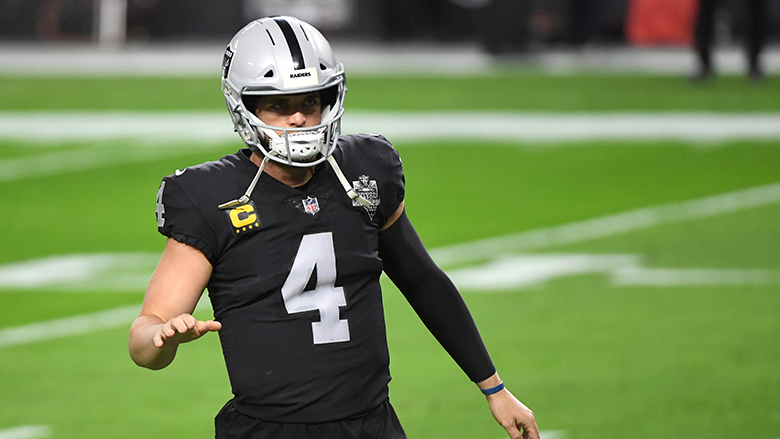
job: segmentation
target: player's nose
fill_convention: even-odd
[[[297,111],[291,115],[288,119],[288,123],[292,126],[296,127],[300,127],[304,125],[306,121],[306,119],[304,115],[301,111]]]

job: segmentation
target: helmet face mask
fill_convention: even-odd
[[[344,99],[347,90],[343,66],[337,62],[329,43],[314,27],[293,17],[270,17],[253,21],[236,34],[226,49],[222,67],[222,90],[237,133],[250,148],[261,153],[270,160],[296,167],[310,167],[325,161],[333,151],[340,133]],[[306,127],[282,127],[268,125],[257,117],[253,103],[256,96],[277,95],[294,95],[319,91],[322,107],[320,124]]]

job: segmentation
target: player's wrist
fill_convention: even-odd
[[[476,382],[476,384],[482,393],[486,395],[492,394],[497,392],[501,390],[500,386],[503,386],[503,382],[496,371],[491,376],[481,381]]]
[[[504,385],[503,381],[499,380],[499,382],[497,385],[489,387],[480,387],[481,392],[485,395],[487,396],[495,394],[505,389],[505,385]]]

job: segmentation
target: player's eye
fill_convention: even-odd
[[[319,97],[319,96],[316,96],[316,95],[306,99],[303,103],[303,107],[307,109],[310,112],[314,110],[318,110],[320,108],[321,104]]]

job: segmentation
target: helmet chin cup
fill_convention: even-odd
[[[277,134],[274,130],[262,129],[268,136],[268,153],[272,160],[279,159],[286,164],[295,166],[295,163],[305,164],[307,166],[311,166],[315,158],[320,154],[327,150],[325,142],[325,127],[321,127],[315,131],[292,131],[284,130],[281,136]]]
[[[335,148],[340,132],[340,119],[343,111],[337,115],[336,120],[309,127],[284,128],[267,125],[254,115],[250,115],[247,121],[248,129],[253,133],[251,137],[255,140],[250,146],[272,161],[295,167],[308,167],[315,166],[325,161]]]

